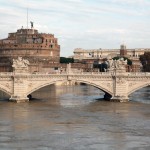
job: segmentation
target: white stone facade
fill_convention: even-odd
[[[74,55],[73,57],[75,61],[80,61],[86,59],[103,59],[108,57],[109,56],[113,57],[120,56],[120,49],[88,49],[76,48],[74,51]],[[150,49],[144,49],[140,48],[138,49],[127,49],[127,54],[129,59],[133,59],[138,60],[139,58],[139,56],[144,54],[144,52],[148,52],[146,51],[150,52]]]

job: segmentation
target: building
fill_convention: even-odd
[[[74,51],[74,55],[73,57],[75,62],[82,63],[92,63],[90,64],[97,63],[101,63],[106,59],[109,57],[113,58],[114,57],[126,57],[132,60],[132,64],[133,64],[131,68],[132,71],[140,71],[141,69],[141,64],[139,60],[140,55],[141,55],[145,54],[143,53],[149,51],[150,53],[150,49],[141,49],[143,48],[135,49],[127,49],[125,45],[123,43],[120,47],[120,49],[88,49],[76,48]]]
[[[34,29],[32,24],[30,29],[23,29],[23,26],[22,28],[17,30],[17,32],[13,33],[9,33],[7,38],[3,39],[0,40],[0,72],[5,72],[12,71],[12,60],[17,57],[20,56],[29,60],[30,64],[30,72],[36,72],[41,71],[44,67],[45,65],[48,66],[48,64],[57,63],[59,63],[60,57],[60,45],[58,45],[57,37],[56,39],[54,36],[54,34],[38,33],[38,30]]]
[[[87,49],[77,48],[74,50],[74,54],[73,59],[74,57],[75,62],[88,62],[86,63],[90,62],[92,63],[98,60],[99,60],[99,62],[104,59],[108,57],[108,56],[115,57],[119,56],[123,56],[127,57],[132,60],[135,59],[135,60],[137,59],[138,60],[140,55],[143,55],[145,51],[150,51],[150,49],[126,49],[126,46],[121,44],[120,49],[100,49],[102,48],[98,49]]]

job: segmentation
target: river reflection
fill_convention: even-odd
[[[98,99],[102,98],[104,93],[97,89],[91,86],[80,85],[72,86],[56,86],[52,85],[35,92],[31,95],[35,98],[28,103],[17,104],[1,99],[0,104],[0,150],[138,150],[150,150],[150,102],[150,87],[144,88],[130,95],[130,103],[122,103],[108,102]],[[7,98],[7,95],[1,92],[1,97]]]

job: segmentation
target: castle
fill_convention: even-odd
[[[9,33],[7,38],[3,39],[0,40],[0,72],[7,72],[12,71],[12,60],[18,57],[19,56],[29,60],[30,64],[30,69],[29,67],[30,72],[38,72],[42,70],[45,66],[45,64],[47,68],[49,64],[59,63],[60,57],[60,45],[58,45],[57,37],[56,39],[54,36],[54,34],[38,33],[38,30],[34,29],[33,24],[32,22],[30,29],[25,29],[22,27],[23,28],[17,30],[17,32],[13,33]]]

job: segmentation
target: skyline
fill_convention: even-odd
[[[150,16],[150,0],[54,0],[43,0],[42,2],[39,0],[0,0],[0,39],[6,38],[8,35],[8,33],[14,32],[22,27],[27,28],[27,7],[28,9],[28,21],[34,21],[34,28],[38,29],[39,33],[50,33],[54,34],[57,39],[58,37],[58,42],[61,47],[60,55],[66,57],[72,55],[75,48],[92,49],[108,49],[119,48],[120,44],[124,43],[128,48],[150,48],[150,20],[148,19]]]

